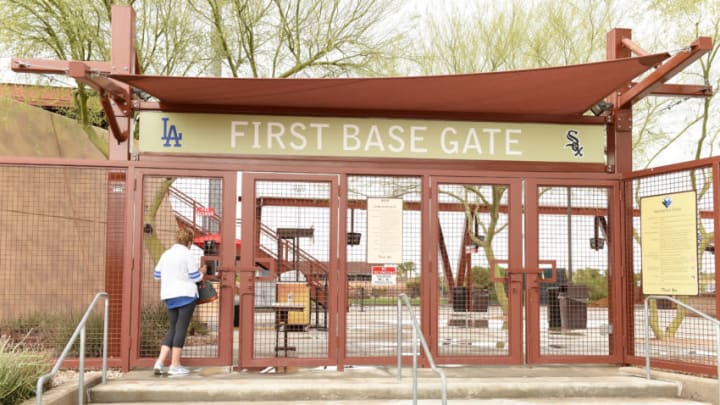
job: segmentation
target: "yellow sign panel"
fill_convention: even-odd
[[[640,202],[641,218],[642,285],[644,294],[675,295],[698,295],[698,262],[696,192],[687,192],[661,195],[642,198]]]
[[[310,291],[306,282],[279,282],[277,285],[277,302],[281,304],[299,304],[303,306],[303,311],[289,311],[287,322],[288,325],[308,325],[310,322]]]
[[[490,160],[605,163],[605,124],[583,124],[515,123],[364,118],[309,117],[151,112],[145,111],[139,114],[140,138],[139,151],[172,154],[214,154],[248,156],[290,156],[433,159],[462,160]]]

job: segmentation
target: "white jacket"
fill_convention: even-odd
[[[171,248],[165,251],[162,255],[156,266],[154,273],[154,278],[161,281],[161,300],[179,297],[197,297],[198,293],[196,283],[202,280],[203,276],[199,269],[199,264],[197,260],[193,255],[188,247],[178,244],[174,244]]]

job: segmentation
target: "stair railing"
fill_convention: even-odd
[[[413,379],[413,405],[417,404],[417,398],[418,352],[418,341],[420,342],[433,372],[439,375],[441,382],[441,399],[443,405],[447,405],[447,383],[444,371],[436,367],[434,360],[423,335],[407,295],[403,293],[398,296],[397,305],[397,353],[398,383],[402,378],[402,303],[404,303],[412,322],[413,327],[412,331]]]
[[[208,208],[177,188],[171,186],[168,190],[168,195],[187,209],[192,212],[192,216],[189,217],[180,211],[173,209],[174,212],[186,222],[192,225],[195,230],[206,233],[207,232],[211,232],[215,229],[219,229],[221,218],[213,212],[208,218],[207,228],[204,223],[198,223],[197,212],[199,208]]]
[[[328,266],[318,260],[300,247],[295,248],[294,242],[288,239],[279,239],[277,234],[272,228],[260,223],[260,235],[274,242],[279,242],[285,251],[294,251],[297,255],[299,262],[305,264],[300,268],[295,270],[302,272],[310,286],[316,290],[316,292],[324,288],[321,280],[326,279],[329,272]],[[278,272],[281,272],[281,265],[287,266],[291,269],[290,262],[285,258],[279,257],[278,254],[263,245],[262,241],[259,240],[258,249],[270,257],[278,261]],[[236,223],[242,223],[238,219]]]
[[[88,319],[100,298],[105,298],[104,305],[103,332],[102,355],[102,383],[105,384],[107,379],[107,350],[108,328],[109,302],[109,296],[107,292],[100,292],[95,296],[65,347],[51,371],[39,378],[36,387],[36,405],[42,405],[43,388],[47,380],[53,377],[59,370],[65,359],[69,353],[79,334],[80,337],[78,376],[78,405],[84,405],[84,373],[85,357],[86,325]]]
[[[646,366],[646,377],[649,381],[651,378],[650,361],[650,346],[649,341],[650,337],[649,318],[649,299],[659,300],[663,299],[668,300],[694,313],[702,318],[715,324],[716,328],[716,344],[715,351],[717,355],[716,363],[718,375],[718,403],[720,403],[720,321],[674,298],[668,296],[648,295],[644,301],[644,331]]]

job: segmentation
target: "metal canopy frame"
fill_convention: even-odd
[[[132,87],[125,82],[128,77],[149,77],[141,75],[135,47],[135,13],[131,6],[112,6],[112,36],[111,61],[65,61],[38,59],[11,58],[12,71],[27,73],[65,74],[96,89],[100,94],[101,102],[108,119],[111,133],[116,142],[110,142],[110,160],[129,160],[131,122],[134,111],[161,108],[163,103],[147,103],[134,94]],[[632,104],[649,95],[704,97],[712,95],[712,88],[708,85],[678,85],[665,83],[713,48],[710,37],[699,37],[685,49],[663,62],[661,57],[653,62],[655,70],[638,82],[629,82],[616,89],[612,89],[605,98],[615,106],[611,111],[603,113],[609,123],[615,122],[618,133],[627,132],[625,128],[617,123],[623,119]],[[646,58],[653,56],[630,40],[630,29],[617,29],[608,34],[608,60],[616,60],[629,57],[633,54]],[[591,121],[594,117],[584,116],[529,114],[527,120],[566,122]],[[433,117],[438,115],[431,107],[424,110],[387,112],[387,116],[418,116]],[[617,146],[608,134],[609,172],[616,170],[616,161],[626,159],[612,156]],[[476,119],[488,115],[478,110],[454,116],[459,119]],[[435,86],[462,75],[432,77],[428,79]],[[537,74],[541,69],[512,72],[495,72],[496,77],[506,74]],[[201,104],[187,103],[185,109],[198,112],[203,109]],[[503,118],[512,117],[512,112],[505,117],[501,111],[492,111],[493,116]],[[263,107],[263,105],[245,106],[246,112]],[[382,115],[383,111],[360,111],[365,114]],[[314,115],[311,108],[296,112]],[[382,81],[390,78],[362,79],[368,81]],[[223,111],[223,106],[213,106],[216,111]],[[278,108],[272,108],[264,113],[276,112]],[[270,81],[280,81],[288,79],[264,79]],[[619,166],[627,168],[628,162]],[[544,93],[542,97],[554,97]],[[445,113],[446,118],[454,115]],[[568,82],[567,87],[575,85]],[[186,80],[203,80],[199,78]],[[176,110],[183,106],[175,106]]]

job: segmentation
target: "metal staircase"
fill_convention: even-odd
[[[257,231],[257,240],[264,243],[258,243],[255,255],[255,264],[277,277],[286,272],[296,270],[302,274],[310,290],[310,298],[313,303],[325,310],[327,309],[328,265],[321,262],[295,244],[292,239],[281,238],[275,230],[261,223]],[[196,213],[208,208],[187,194],[175,187],[170,186],[168,194],[173,201],[173,210],[178,226],[192,228],[197,236],[206,236],[220,231],[221,217],[214,213],[200,217]],[[240,257],[240,246],[236,245],[235,257]],[[241,219],[236,219],[236,225],[241,225]],[[269,249],[270,244],[278,249]]]

